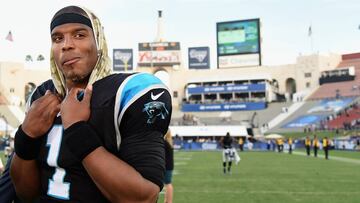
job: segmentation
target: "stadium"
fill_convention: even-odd
[[[138,43],[138,50],[117,48],[112,52],[113,71],[118,73],[129,72],[147,72],[159,77],[168,87],[171,93],[173,110],[170,127],[173,137],[175,153],[174,190],[174,202],[358,202],[360,176],[358,169],[360,162],[360,105],[360,53],[334,53],[326,55],[318,54],[299,55],[296,59],[296,63],[273,66],[262,66],[261,19],[240,19],[235,21],[217,22],[217,64],[210,64],[210,48],[206,45],[199,47],[182,47],[180,42],[170,42],[162,39],[162,17],[159,11],[158,20],[158,33],[155,41]],[[35,88],[50,77],[50,73],[39,60],[36,64],[0,61],[0,131],[2,138],[1,146],[3,162],[12,149],[14,132],[24,119],[26,101]],[[220,141],[228,131],[234,140],[233,146],[239,153],[241,161],[233,167],[231,174],[222,174],[221,152],[222,148]],[[307,135],[313,140],[316,134],[320,141],[318,158],[305,155],[305,139]],[[321,142],[325,137],[329,138],[331,147],[329,160],[324,159]],[[284,151],[278,151],[278,140],[284,141]],[[188,64],[187,68],[181,57],[182,53],[186,53]],[[295,141],[291,144],[294,153],[289,154],[289,138]],[[239,139],[244,140],[244,152],[239,149]],[[164,201],[162,191],[158,202]],[[138,60],[133,62],[135,53]]]

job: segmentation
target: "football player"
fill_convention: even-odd
[[[163,136],[167,131],[171,115],[171,96],[166,86],[157,78],[150,74],[143,73],[127,74],[110,74],[110,63],[103,28],[95,14],[84,8],[76,6],[70,6],[59,10],[54,16],[50,23],[51,43],[51,57],[50,61],[52,80],[46,81],[36,88],[30,99],[26,116],[15,137],[15,153],[11,167],[11,175],[17,193],[22,197],[29,200],[39,197],[40,201],[48,203],[57,202],[155,202],[159,192],[162,189],[165,169],[164,142]]]

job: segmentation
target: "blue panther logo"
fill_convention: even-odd
[[[163,102],[154,101],[147,103],[144,106],[143,112],[146,112],[148,116],[147,124],[152,124],[156,121],[157,117],[164,120],[169,114],[168,110],[166,108],[164,103]]]

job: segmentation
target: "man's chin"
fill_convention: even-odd
[[[71,81],[74,83],[83,84],[87,83],[90,77],[90,74],[86,76],[77,76],[71,77]]]

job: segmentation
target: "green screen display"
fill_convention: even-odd
[[[239,54],[258,53],[260,52],[259,37],[259,19],[250,20],[229,22],[217,23],[217,40],[218,54],[219,56]]]

